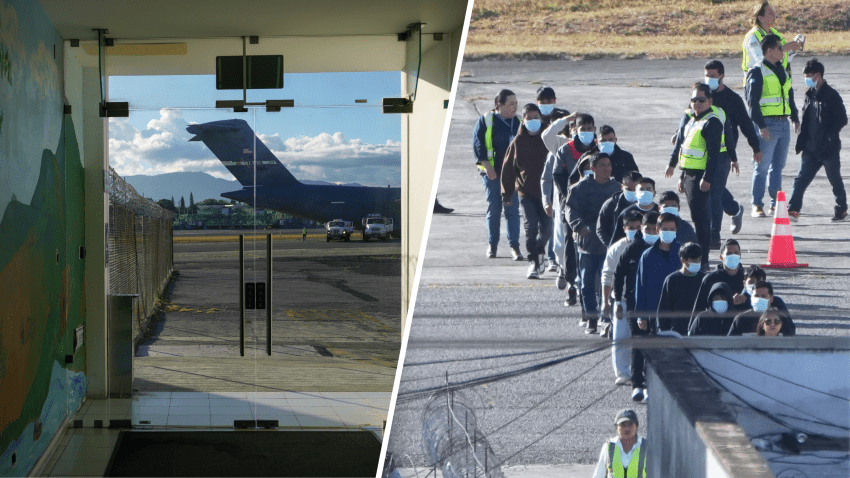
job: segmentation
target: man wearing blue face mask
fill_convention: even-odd
[[[557,100],[554,89],[548,86],[541,86],[537,91],[537,105],[541,113],[541,118],[544,131],[553,122],[553,117],[566,117],[570,115],[569,110],[558,108],[556,106]]]
[[[617,241],[612,241],[617,225],[617,220],[621,212],[633,204],[637,202],[636,188],[637,182],[642,177],[638,171],[630,171],[622,177],[621,184],[622,190],[613,196],[603,204],[597,222],[596,233],[602,243],[610,247],[610,245]]]
[[[651,247],[644,251],[638,263],[635,288],[635,313],[638,329],[642,332],[632,333],[633,337],[649,331],[650,335],[656,332],[654,320],[651,325],[648,318],[656,316],[663,284],[667,277],[678,269],[681,263],[678,256],[680,247],[680,243],[676,240],[677,217],[665,212],[658,217],[659,240]],[[634,344],[632,359],[632,381],[633,387],[632,400],[641,402],[646,396],[646,386],[644,372],[644,358],[638,344]]]
[[[698,244],[690,242],[683,245],[678,252],[682,267],[668,276],[663,283],[656,316],[656,330],[661,331],[673,331],[683,336],[687,335],[688,327],[692,311],[692,307],[705,274],[701,270],[701,263],[702,251]]]
[[[593,177],[581,181],[570,188],[567,200],[567,216],[574,235],[575,244],[578,252],[578,267],[580,276],[583,319],[587,321],[586,333],[591,334],[596,333],[599,310],[596,297],[597,285],[597,274],[601,271],[607,249],[599,240],[595,232],[598,215],[603,203],[619,190],[619,184],[610,178],[610,157],[601,153],[597,153],[592,156],[591,165]]]
[[[723,63],[718,60],[711,60],[704,65],[705,80],[712,90],[712,99],[713,105],[723,110],[726,116],[725,144],[727,148],[728,157],[721,157],[721,163],[717,168],[714,184],[717,188],[712,190],[712,250],[720,240],[720,230],[723,212],[731,216],[733,223],[730,230],[734,235],[741,230],[744,207],[737,202],[726,187],[729,172],[733,171],[739,176],[739,169],[736,150],[739,130],[745,137],[753,152],[752,160],[756,163],[761,161],[762,156],[757,133],[749,116],[743,99],[736,93],[724,84],[725,70]]]
[[[623,237],[623,233],[622,229],[623,225],[624,215],[629,211],[635,210],[643,214],[649,211],[659,211],[659,205],[654,202],[655,196],[655,180],[645,176],[638,179],[635,189],[635,203],[629,205],[622,210],[616,219],[613,234],[609,240],[609,246]]]
[[[543,270],[543,255],[547,240],[552,236],[552,220],[544,209],[541,188],[541,178],[546,161],[548,151],[540,136],[541,130],[540,112],[536,105],[529,103],[523,109],[523,123],[518,134],[506,151],[501,177],[502,197],[506,205],[511,205],[515,190],[518,194],[520,203],[524,213],[524,223],[529,265],[526,278],[538,279]]]
[[[761,281],[755,284],[754,293],[751,299],[751,309],[738,315],[734,319],[727,335],[730,336],[738,336],[746,334],[755,334],[757,324],[762,313],[769,307],[773,306],[774,298],[774,292],[771,282]],[[795,336],[796,327],[786,309],[785,313],[788,320],[784,320],[780,333],[784,336]]]
[[[833,221],[840,221],[848,218],[846,193],[841,174],[839,154],[841,146],[839,132],[848,122],[846,110],[841,97],[823,78],[824,66],[816,59],[811,59],[806,65],[803,71],[808,89],[802,111],[802,123],[800,133],[796,141],[795,150],[797,154],[802,153],[800,166],[788,205],[789,220],[796,221],[799,217],[805,191],[822,166],[832,187],[835,203]]]
[[[720,256],[720,263],[715,270],[707,274],[700,285],[698,293],[692,307],[691,319],[708,307],[708,296],[714,285],[720,282],[726,283],[734,293],[733,298],[733,307],[737,308],[739,312],[746,309],[748,305],[744,303],[745,299],[740,292],[743,290],[745,277],[741,261],[741,248],[737,240],[727,239],[721,247]]]

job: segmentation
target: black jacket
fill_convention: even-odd
[[[727,273],[723,264],[718,264],[716,269],[705,276],[701,285],[695,302],[693,307],[692,320],[699,313],[707,309],[711,305],[708,303],[709,293],[717,282],[725,282],[729,287],[733,294],[743,292],[745,279],[744,275],[743,266],[739,265],[735,274],[731,275]],[[749,308],[749,302],[738,306],[730,303],[730,311],[735,310],[742,313],[742,307]]]
[[[619,302],[625,297],[626,303],[626,310],[632,313],[635,309],[635,291],[637,269],[638,263],[644,251],[651,247],[643,238],[640,230],[636,235],[632,243],[627,246],[623,252],[616,266],[614,282],[614,288],[615,300]]]
[[[634,204],[627,200],[622,192],[618,192],[604,203],[600,212],[597,222],[596,233],[602,243],[608,247],[612,244],[611,237],[612,239],[619,215],[626,207]]]
[[[683,336],[687,335],[689,322],[693,304],[705,273],[700,272],[692,276],[685,275],[680,269],[667,276],[663,283],[656,316],[656,329],[660,331],[672,330]]]
[[[803,120],[796,143],[795,150],[798,154],[805,148],[810,128],[817,127],[815,146],[815,150],[811,152],[817,157],[825,159],[837,158],[841,147],[839,132],[848,122],[846,110],[840,95],[824,81],[819,91],[811,88],[806,91],[802,117],[806,118],[807,109],[811,107],[816,108],[817,124],[811,124],[807,121]]]
[[[721,314],[714,311],[709,304],[707,309],[699,313],[691,322],[689,326],[688,335],[721,336],[727,335],[733,320],[738,311],[735,308],[732,291],[728,284],[724,282],[717,282],[711,288],[708,298],[712,297],[719,293],[723,294],[729,306],[727,312]]]
[[[755,334],[757,325],[762,314],[749,309],[748,311],[739,314],[733,321],[728,332],[727,336],[740,336],[744,334]],[[790,315],[787,311],[782,311],[788,320],[783,320],[783,324],[780,330],[781,336],[795,336],[796,328]]]

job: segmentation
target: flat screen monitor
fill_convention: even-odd
[[[246,81],[247,89],[283,89],[283,55],[248,55],[246,59]],[[216,56],[216,86],[218,90],[243,90],[243,56]]]

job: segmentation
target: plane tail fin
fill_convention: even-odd
[[[290,185],[301,184],[297,180],[256,135],[246,121],[239,119],[232,119],[191,125],[187,127],[187,131],[195,135],[188,141],[202,141],[243,186],[250,187],[257,185]],[[256,167],[256,183],[254,175]]]

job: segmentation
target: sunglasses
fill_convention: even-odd
[[[763,322],[767,325],[781,325],[782,323],[783,322],[779,319],[767,319]]]
[[[699,103],[701,104],[706,102],[707,100],[707,98],[703,97],[695,97],[690,99],[691,103]]]

